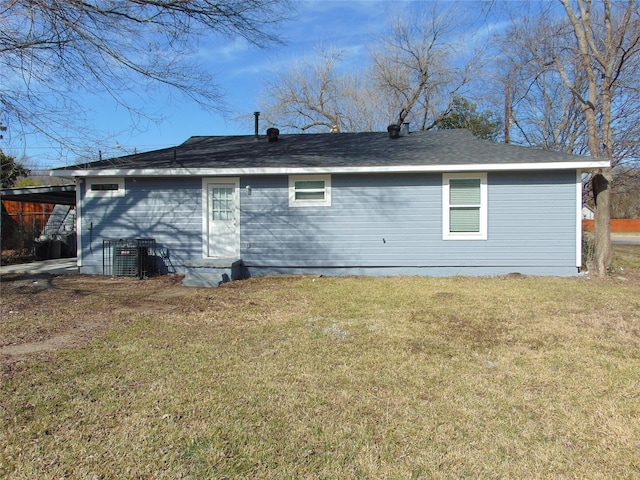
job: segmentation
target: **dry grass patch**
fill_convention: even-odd
[[[33,355],[5,357],[0,398],[0,477],[5,478],[523,478],[531,477],[630,478],[640,476],[640,283],[634,279],[484,278],[351,278],[273,277],[230,283],[219,289],[187,289],[158,279],[121,286],[118,281],[91,278],[79,303],[56,307],[55,313],[108,317],[109,324],[89,342],[74,348]],[[76,276],[52,278],[51,300],[67,298]],[[3,289],[2,309],[42,294]],[[39,323],[40,316],[32,312],[21,321]]]

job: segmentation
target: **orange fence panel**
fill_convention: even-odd
[[[611,232],[616,233],[640,233],[640,219],[612,219],[610,222]],[[583,231],[594,232],[594,221],[592,220],[583,219],[582,223],[583,225]]]

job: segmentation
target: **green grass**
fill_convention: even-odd
[[[79,308],[83,315],[99,317],[96,307],[109,305],[109,327],[90,342],[75,348],[5,360],[0,393],[0,478],[172,478],[638,478],[640,472],[640,283],[634,275],[626,279],[494,278],[352,278],[276,277],[234,282],[218,289],[189,289],[148,281],[139,289],[96,279],[72,304],[57,311],[60,316]],[[46,295],[64,297],[73,288],[60,276]],[[640,249],[631,247],[617,260],[626,266],[638,261]],[[3,308],[29,294],[3,291]],[[22,321],[41,321],[27,315]]]

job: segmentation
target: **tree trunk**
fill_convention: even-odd
[[[612,177],[612,170],[608,168],[594,173],[592,179],[592,186],[594,198],[596,206],[594,222],[594,241],[593,258],[590,259],[590,269],[594,270],[598,276],[602,277],[606,276],[607,271],[611,264],[612,258],[610,236],[610,197]]]

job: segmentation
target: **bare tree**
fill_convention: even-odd
[[[640,166],[634,165],[621,165],[614,169],[614,179],[611,190],[612,200],[611,199],[612,211],[612,218],[640,218]]]
[[[440,118],[451,113],[456,98],[471,84],[472,70],[478,57],[476,50],[469,54],[469,44],[456,43],[460,37],[460,17],[453,12],[441,14],[434,10],[417,15],[405,11],[392,18],[389,34],[381,36],[371,49],[369,65],[358,71],[349,68],[348,60],[341,51],[322,49],[316,59],[303,62],[279,73],[266,87],[261,109],[269,122],[280,127],[302,131],[337,131],[346,132],[384,130],[391,123],[402,123],[409,119],[417,129],[428,129],[437,127]],[[466,57],[456,50],[456,45],[466,53]]]
[[[343,52],[332,48],[320,48],[316,56],[310,60],[304,60],[276,74],[275,78],[266,84],[260,107],[265,119],[271,124],[288,130],[307,132],[346,132],[371,131],[380,128],[379,106],[376,102],[372,84],[366,75],[346,69],[346,62]]]
[[[502,73],[498,81],[500,89],[507,87],[509,94],[506,116],[510,122],[513,131],[509,133],[511,141],[557,151],[580,154],[586,150],[584,124],[578,102],[573,94],[566,87],[561,77],[550,60],[545,39],[552,39],[558,44],[572,42],[566,30],[558,26],[558,20],[549,15],[549,11],[544,10],[533,16],[518,19],[500,42],[502,54],[500,65]],[[571,67],[577,85],[583,83],[578,74],[579,70],[578,65],[574,58],[569,57],[564,59],[563,64]]]
[[[336,65],[340,60],[341,52],[321,50],[319,58],[315,61],[302,61],[277,74],[276,79],[267,85],[267,103],[261,104],[261,109],[267,121],[280,127],[309,131],[335,128],[341,131],[342,117],[339,106],[342,95],[342,83],[336,72]]]
[[[214,79],[198,64],[191,60],[198,48],[198,39],[213,34],[236,38],[240,37],[259,47],[279,41],[272,28],[284,17],[289,0],[204,0],[182,1],[177,0],[91,1],[0,0],[2,24],[0,37],[0,119],[15,135],[19,132],[37,132],[56,142],[74,144],[74,136],[82,136],[84,107],[75,100],[75,92],[90,92],[102,95],[108,94],[120,105],[130,110],[134,117],[145,113],[144,102],[153,98],[155,85],[166,85],[205,107],[213,109],[219,113],[224,111],[224,101]],[[79,128],[69,132],[70,125]]]
[[[514,27],[507,38],[512,67],[508,72],[514,97],[513,118],[523,137],[529,142],[547,148],[577,153],[587,153],[594,157],[609,159],[613,167],[626,161],[637,161],[640,145],[638,140],[640,131],[640,13],[637,0],[627,0],[615,3],[610,0],[598,0],[595,10],[591,0],[560,0],[565,15],[562,19],[554,15],[553,7],[546,7],[533,23]],[[611,262],[610,235],[609,223],[611,212],[610,195],[613,176],[611,167],[592,173],[591,182],[594,202],[596,207],[594,253],[590,267],[600,275],[605,275]]]
[[[587,85],[586,91],[579,90],[557,55],[554,59],[556,67],[566,85],[579,101],[586,125],[588,146],[591,156],[612,160],[614,156],[614,143],[613,104],[618,84],[629,64],[640,55],[640,22],[638,6],[634,0],[630,0],[614,10],[611,0],[602,0],[602,11],[596,16],[592,15],[591,0],[578,0],[572,3],[568,0],[561,0],[575,37],[575,55],[579,59]],[[593,193],[596,207],[595,218],[594,270],[601,276],[605,274],[611,262],[610,235],[610,217],[611,213],[610,200],[611,184],[613,179],[611,167],[594,172],[592,179]]]
[[[401,125],[409,118],[418,129],[427,130],[436,127],[440,116],[450,114],[454,99],[463,96],[473,77],[472,73],[477,65],[480,51],[467,44],[459,45],[454,39],[459,37],[463,21],[459,13],[453,10],[441,13],[435,8],[429,12],[423,12],[419,15],[400,14],[392,19],[392,33],[383,37],[372,54],[373,72],[381,97],[385,99],[387,109],[394,108],[395,116],[389,120]],[[461,46],[465,51],[471,48],[472,54],[462,61],[455,46]]]

